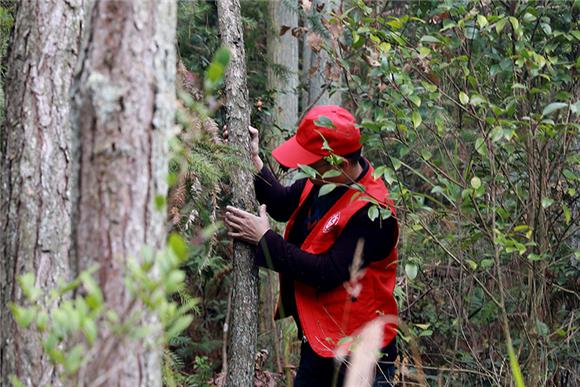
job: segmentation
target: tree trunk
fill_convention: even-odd
[[[227,385],[236,387],[253,385],[253,380],[257,339],[257,328],[258,282],[257,269],[253,262],[253,250],[246,244],[236,241],[234,245],[233,270],[234,276],[234,286],[232,304],[231,334],[228,355]],[[218,0],[219,28],[223,43],[230,50],[231,60],[226,70],[225,79],[226,111],[228,130],[232,145],[237,146],[244,150],[243,157],[249,166],[250,139],[248,133],[250,107],[248,101],[244,41],[241,21],[239,0]],[[255,208],[253,185],[253,176],[249,168],[240,170],[232,179],[233,205],[250,211]]]
[[[272,127],[276,126],[287,131],[294,132],[298,124],[299,112],[299,39],[295,37],[288,31],[280,37],[281,27],[297,27],[299,23],[298,13],[292,10],[281,0],[268,1],[268,10],[271,36],[268,40],[268,57],[271,64],[283,67],[284,72],[280,74],[271,67],[268,68],[268,89],[274,92],[274,101],[271,118]],[[265,335],[270,353],[279,372],[286,366],[281,347],[281,334],[273,318],[276,302],[276,290],[279,286],[277,275],[268,270],[266,280],[261,284],[264,303],[263,316]],[[283,140],[277,131],[272,131],[269,137],[270,141],[267,145],[268,150],[277,145]],[[267,138],[263,134],[260,139]]]
[[[284,67],[284,72],[281,76],[270,66],[267,72],[269,89],[275,92],[272,120],[278,127],[285,129],[295,129],[298,113],[299,57],[299,45],[298,39],[288,32],[281,36],[279,34],[281,26],[298,27],[298,14],[290,9],[280,0],[273,0],[268,3],[268,9],[270,25],[270,30],[273,34],[268,40],[268,56],[272,64]]]
[[[318,52],[312,49],[313,43],[313,39],[316,41],[320,38],[327,43],[331,43],[328,37],[323,36],[323,32],[320,30],[325,28],[320,21],[329,15],[331,10],[335,10],[339,7],[341,2],[338,0],[313,0],[309,12],[312,16],[312,20],[306,20],[304,24],[309,29],[308,33],[304,35],[305,39],[303,49],[303,71],[307,92],[303,96],[303,108],[305,111],[308,107],[318,105],[340,105],[342,98],[342,92],[335,92],[330,96],[331,86],[340,86],[340,82],[333,81],[327,77],[329,68],[335,75],[337,70],[331,60],[327,52],[322,49]],[[320,12],[316,8],[325,5]],[[311,22],[318,19],[316,23]]]
[[[73,122],[79,137],[74,139],[78,168],[75,177],[77,207],[74,216],[76,227],[73,231],[74,255],[80,270],[99,264],[99,281],[107,305],[115,309],[122,320],[126,316],[131,296],[125,288],[123,281],[127,259],[131,257],[139,259],[144,245],[157,249],[163,247],[166,237],[164,225],[165,212],[155,208],[155,197],[166,195],[167,147],[167,134],[173,123],[175,104],[175,53],[176,3],[171,0],[110,1],[97,0],[93,7],[87,36],[83,44],[80,72],[75,82]],[[113,344],[111,356],[99,359],[88,367],[87,380],[104,379],[102,385],[113,386],[161,386],[161,348],[148,347],[161,334],[158,330],[150,339],[143,342],[125,341]],[[148,323],[152,322],[151,316],[145,316]]]
[[[23,0],[17,4],[12,42],[7,59],[8,68],[5,85],[7,106],[5,124],[0,130],[0,250],[2,263],[0,267],[0,385],[7,386],[9,376],[14,373],[26,385],[59,385],[54,369],[43,352],[40,335],[18,329],[7,307],[10,302],[23,303],[23,294],[15,282],[19,275],[30,271],[36,275],[36,286],[45,289],[54,287],[58,279],[68,280],[71,275],[69,260],[71,225],[70,166],[71,160],[69,115],[70,111],[69,90],[77,57],[83,19],[83,1],[49,0]]]

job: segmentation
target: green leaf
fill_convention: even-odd
[[[481,181],[479,177],[475,176],[471,179],[471,186],[476,190],[481,187]]]
[[[317,120],[313,121],[316,126],[333,129],[336,129],[336,127],[331,120],[327,117],[323,115],[319,115]]]
[[[562,203],[562,208],[566,224],[569,225],[571,220],[571,211],[567,205],[563,204]]]
[[[390,51],[391,47],[391,44],[386,42],[382,42],[381,44],[380,42],[379,48],[382,52],[386,53]]]
[[[377,206],[376,205],[372,205],[368,210],[368,216],[371,221],[373,221],[378,218],[379,214],[379,210]]]
[[[568,106],[568,104],[566,103],[559,102],[555,102],[548,105],[544,108],[542,112],[542,116],[545,116],[555,111],[559,110]]]
[[[508,20],[507,18],[504,18],[497,21],[496,26],[496,31],[499,35],[505,26]]]
[[[224,66],[218,63],[212,62],[208,67],[207,74],[207,78],[210,82],[215,84],[216,83],[223,78],[225,71],[225,70]]]
[[[40,333],[45,331],[47,327],[49,322],[49,318],[47,312],[43,310],[40,310],[36,317],[36,327]]]
[[[80,367],[84,358],[83,354],[85,353],[85,349],[83,345],[77,344],[70,350],[68,352],[64,360],[64,365],[63,363],[65,373],[70,375],[76,372]]]
[[[480,137],[481,138],[477,138],[475,142],[475,148],[478,154],[485,157],[486,155],[487,157],[487,148],[484,142],[484,139]]]
[[[432,154],[429,150],[425,149],[422,149],[421,152],[421,156],[424,160],[428,160],[431,159],[432,155]]]
[[[185,273],[181,270],[174,270],[169,273],[169,274],[165,281],[166,292],[171,294],[178,290],[182,285],[184,280],[185,280]]]
[[[24,294],[29,301],[35,301],[39,298],[42,293],[40,289],[35,287],[35,278],[34,274],[29,272],[22,275],[18,278],[18,282]]]
[[[413,111],[412,116],[412,121],[414,128],[417,128],[422,122],[422,118],[419,112],[417,111]]]
[[[400,160],[394,157],[390,157],[393,167],[393,168],[396,172],[401,166],[402,165]]]
[[[16,322],[20,327],[26,329],[31,323],[35,317],[35,313],[34,309],[30,308],[24,308],[16,304],[11,303],[9,307]]]
[[[342,173],[342,172],[336,169],[332,169],[327,171],[322,175],[323,180],[324,179],[340,176]]]
[[[412,263],[408,263],[406,264],[405,265],[405,272],[407,276],[410,280],[414,280],[417,276],[418,272],[418,267],[416,264]]]
[[[540,25],[545,34],[549,36],[550,35],[552,35],[552,29],[550,25],[550,24],[545,23],[541,23]]]
[[[425,57],[431,54],[431,49],[427,47],[422,47],[424,46],[418,48],[418,49],[420,56]]]
[[[433,36],[429,35],[424,35],[421,39],[420,41],[422,42],[431,43],[441,43],[441,41],[437,38]]]
[[[171,338],[175,337],[189,326],[193,320],[193,316],[191,315],[185,315],[187,316],[182,316],[179,318],[173,323],[169,329],[166,334],[167,338]]]
[[[519,364],[519,363],[511,342],[508,341],[508,355],[510,362],[510,367],[517,387],[525,387],[525,385]]]
[[[230,60],[230,52],[228,48],[224,46],[223,46],[219,48],[214,56],[214,61],[221,64],[222,66],[226,67],[228,64]]]
[[[477,18],[477,23],[480,29],[482,29],[486,26],[488,25],[488,21],[486,17],[482,15],[478,15]]]
[[[527,258],[531,261],[539,261],[543,259],[544,257],[543,255],[539,255],[534,253],[530,253]]]
[[[413,95],[414,96],[410,96],[409,99],[410,100],[418,107],[422,106],[421,105],[421,98],[419,96]]]
[[[530,23],[537,20],[536,16],[528,12],[526,12],[523,17],[523,20],[528,23]]]
[[[465,93],[462,90],[460,93],[459,91],[459,96],[460,102],[464,105],[466,105],[469,101],[469,96]]]
[[[512,16],[510,16],[509,19],[510,23],[511,23],[514,30],[514,31],[518,29],[519,25],[519,23],[518,19]]]
[[[311,166],[299,164],[298,167],[306,176],[312,179],[315,179],[318,174],[318,172],[313,168]]]
[[[166,197],[163,195],[156,195],[155,198],[155,208],[158,210],[163,210],[165,206],[166,202]]]
[[[474,106],[477,106],[487,101],[481,96],[476,94],[475,94],[471,96],[470,100],[470,104]]]
[[[470,259],[466,259],[466,262],[471,270],[476,270],[478,265],[477,264],[476,262]]]
[[[419,333],[419,337],[422,337],[427,336],[427,337],[432,335],[433,331],[429,329],[425,330],[424,330]]]
[[[169,235],[168,244],[169,246],[176,256],[181,260],[187,259],[188,248],[186,243],[180,235],[176,233],[172,233]]]
[[[492,266],[493,266],[494,262],[492,259],[483,259],[480,263],[480,267],[484,269],[486,269]]]
[[[10,383],[11,383],[13,387],[25,387],[24,383],[15,375],[13,374],[12,373],[9,377]]]
[[[337,185],[333,183],[327,183],[329,184],[324,184],[320,189],[318,196],[319,197],[323,196],[329,193],[335,189]]]
[[[543,197],[541,201],[541,204],[544,209],[549,207],[554,203],[554,199],[549,198],[547,197]]]
[[[88,318],[83,321],[83,325],[82,330],[86,338],[89,345],[93,345],[97,336],[97,328],[96,324],[94,320]]]

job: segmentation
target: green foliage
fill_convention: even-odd
[[[463,369],[467,372],[441,372],[441,377],[451,384],[549,383],[561,370],[572,369],[576,330],[567,325],[577,307],[578,253],[571,242],[578,227],[578,103],[575,87],[578,68],[578,2],[486,2],[484,1],[352,2],[352,7],[324,21],[317,12],[305,12],[297,2],[284,2],[312,24],[311,30],[329,37],[327,26],[334,25],[345,30],[337,52],[325,46],[347,78],[345,95],[360,119],[366,156],[373,161],[376,176],[386,180],[399,210],[402,240],[399,246],[403,286],[394,288],[402,318],[410,323],[402,341],[417,343],[433,367]],[[226,301],[228,241],[219,233],[199,234],[200,226],[217,223],[219,204],[228,199],[227,175],[244,166],[236,162],[235,151],[203,134],[191,140],[181,135],[176,142],[183,157],[172,160],[173,180],[177,183],[186,173],[186,198],[175,226],[189,243],[189,256],[185,266],[190,280],[182,293],[186,298],[200,296],[203,313],[187,336],[176,336],[170,344],[171,363],[178,370],[177,385],[186,384],[187,373],[179,364],[195,364],[198,356],[217,367]],[[214,2],[181,2],[179,15],[178,40],[182,59],[191,71],[218,79],[224,66],[209,64],[219,45]],[[266,88],[265,65],[265,40],[268,34],[257,22],[265,19],[265,3],[245,1],[242,5],[251,100],[262,101],[261,110],[251,112],[255,127],[268,118],[269,97]],[[191,112],[211,116],[216,109],[195,107],[191,97],[182,99]],[[376,205],[369,208],[369,218],[386,217],[389,212]],[[303,166],[296,177],[318,177],[314,170]],[[219,82],[212,81],[211,92],[219,102]],[[321,188],[321,195],[330,192],[334,187],[330,183]],[[426,371],[428,380],[436,378],[435,372]],[[404,349],[404,360],[414,361]],[[340,160],[329,159],[336,167]]]
[[[61,282],[57,288],[53,289],[42,303],[37,302],[43,293],[41,289],[36,287],[34,275],[28,272],[19,278],[19,284],[29,305],[10,305],[12,315],[19,326],[42,334],[43,349],[57,369],[61,381],[74,386],[87,381],[82,379],[88,367],[111,356],[117,351],[127,350],[123,345],[107,345],[112,341],[123,343],[142,341],[153,349],[163,347],[166,342],[174,338],[191,323],[193,317],[190,313],[196,306],[195,301],[179,305],[170,299],[171,295],[183,287],[184,273],[179,267],[187,257],[186,243],[176,234],[170,234],[167,249],[156,251],[145,247],[139,259],[129,259],[125,271],[125,289],[130,296],[125,305],[111,305],[105,302],[102,290],[94,278],[97,267],[82,272],[77,278],[67,283]],[[14,378],[13,385],[18,386],[18,381]]]
[[[366,154],[376,165],[375,175],[384,177],[399,208],[403,239],[399,247],[408,287],[401,304],[404,320],[427,322],[434,333],[419,340],[425,352],[435,353],[443,366],[448,358],[465,369],[485,370],[481,381],[503,384],[508,380],[539,382],[541,375],[557,373],[557,364],[573,367],[567,361],[570,349],[555,331],[572,317],[578,301],[570,296],[576,287],[574,280],[579,274],[570,229],[579,226],[571,213],[578,211],[577,172],[580,166],[576,155],[579,142],[577,72],[578,7],[570,2],[483,3],[474,1],[410,2],[401,16],[359,2],[332,21],[344,27],[343,51],[332,53],[337,65],[347,72],[349,96],[361,122]],[[485,337],[486,346],[502,353],[492,358],[474,349],[471,337]],[[500,374],[492,371],[508,358],[514,374]],[[546,369],[539,371],[541,356],[547,356]],[[467,376],[452,374],[445,377],[468,381]],[[540,336],[535,320],[540,321],[546,334]],[[379,212],[372,206],[368,216],[375,219]],[[550,306],[553,299],[560,299],[558,309]],[[567,329],[563,336],[573,338],[574,330]],[[453,274],[451,283],[440,273]],[[524,364],[522,377],[518,364]]]

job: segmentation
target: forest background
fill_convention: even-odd
[[[353,112],[361,125],[365,156],[375,165],[377,175],[385,180],[397,205],[401,230],[396,296],[402,322],[399,336],[400,352],[397,380],[402,384],[505,385],[525,380],[528,385],[573,385],[579,382],[578,344],[579,266],[579,96],[577,72],[580,67],[578,22],[580,7],[579,1],[375,1],[313,2],[241,1],[252,125],[260,129],[264,160],[282,179],[291,180],[271,159],[269,150],[293,133],[302,113],[315,104],[339,103]],[[186,307],[189,314],[169,336],[163,351],[163,381],[167,386],[222,384],[227,332],[223,328],[230,313],[232,245],[220,221],[224,207],[231,199],[230,177],[241,168],[249,168],[238,157],[240,150],[223,143],[220,129],[226,119],[223,106],[223,74],[230,57],[221,47],[216,3],[209,1],[182,1],[177,3],[177,63],[178,103],[176,119],[179,129],[172,139],[169,166],[169,195],[156,203],[167,208],[167,224],[187,246],[179,267],[185,275],[172,300]],[[256,385],[289,384],[300,352],[294,324],[290,321],[274,322],[271,317],[276,300],[276,275],[261,270]],[[0,4],[1,52],[4,57],[14,19],[15,3],[3,0]],[[373,206],[368,215],[372,218],[386,215]],[[8,64],[3,59],[0,75],[4,80]],[[10,91],[0,94],[1,107]]]

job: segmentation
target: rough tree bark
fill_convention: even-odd
[[[274,33],[267,41],[268,57],[272,64],[283,66],[285,70],[284,74],[280,76],[269,66],[267,73],[269,89],[275,91],[273,115],[273,122],[280,127],[286,129],[294,129],[298,115],[298,97],[299,75],[298,71],[299,65],[299,44],[298,39],[288,32],[281,36],[279,34],[281,27],[284,26],[294,27],[298,26],[298,14],[294,11],[290,9],[280,0],[271,0],[268,4],[268,10],[270,25],[270,30]]]
[[[253,250],[247,245],[238,241],[234,243],[234,257],[233,262],[234,284],[232,303],[232,317],[230,327],[231,332],[228,351],[227,386],[253,386],[253,380],[257,339],[257,327],[258,283],[257,269],[253,262]],[[248,99],[243,31],[241,21],[239,0],[218,0],[219,28],[223,44],[230,49],[231,59],[226,71],[225,78],[226,112],[228,129],[231,144],[244,150],[242,155],[250,166],[249,156],[250,140],[248,133],[250,107]],[[248,210],[255,209],[253,186],[253,176],[249,169],[243,169],[232,177],[233,205]]]
[[[71,227],[70,166],[71,160],[69,115],[70,111],[69,90],[77,59],[83,19],[83,0],[69,1],[63,0],[23,1],[17,3],[15,23],[7,60],[8,69],[6,79],[6,123],[0,130],[0,261],[0,385],[7,387],[9,375],[14,374],[28,386],[59,385],[54,369],[43,352],[40,336],[18,329],[7,307],[10,302],[23,304],[23,295],[16,282],[17,277],[26,272],[35,273],[37,288],[53,288],[58,279],[68,280],[71,274],[69,256]]]
[[[323,26],[315,27],[310,21],[305,20],[305,25],[310,31],[304,35],[305,39],[303,49],[303,71],[307,92],[303,96],[303,109],[305,110],[311,105],[341,105],[342,93],[337,91],[330,95],[330,88],[329,84],[340,85],[340,82],[334,82],[326,77],[326,73],[327,66],[333,66],[330,60],[328,53],[322,49],[316,53],[312,48],[313,40],[323,39],[327,42],[330,42],[315,30]],[[341,1],[337,0],[313,0],[308,11],[314,18],[328,17],[331,11],[340,7]],[[324,6],[320,12],[316,9]]]
[[[87,36],[83,43],[80,71],[75,82],[73,110],[73,120],[78,138],[74,139],[78,168],[75,181],[76,190],[75,227],[73,231],[74,255],[81,270],[99,263],[99,280],[107,305],[117,310],[122,319],[126,314],[131,296],[125,289],[123,279],[127,258],[140,256],[143,246],[162,248],[167,237],[164,227],[165,213],[154,207],[155,196],[166,194],[167,148],[167,134],[173,122],[175,103],[175,51],[176,5],[174,0],[107,1],[97,0],[92,10]],[[86,380],[104,379],[102,385],[113,386],[161,386],[160,348],[150,348],[147,342],[138,343],[126,341],[114,343],[111,357],[99,359],[89,366]]]

